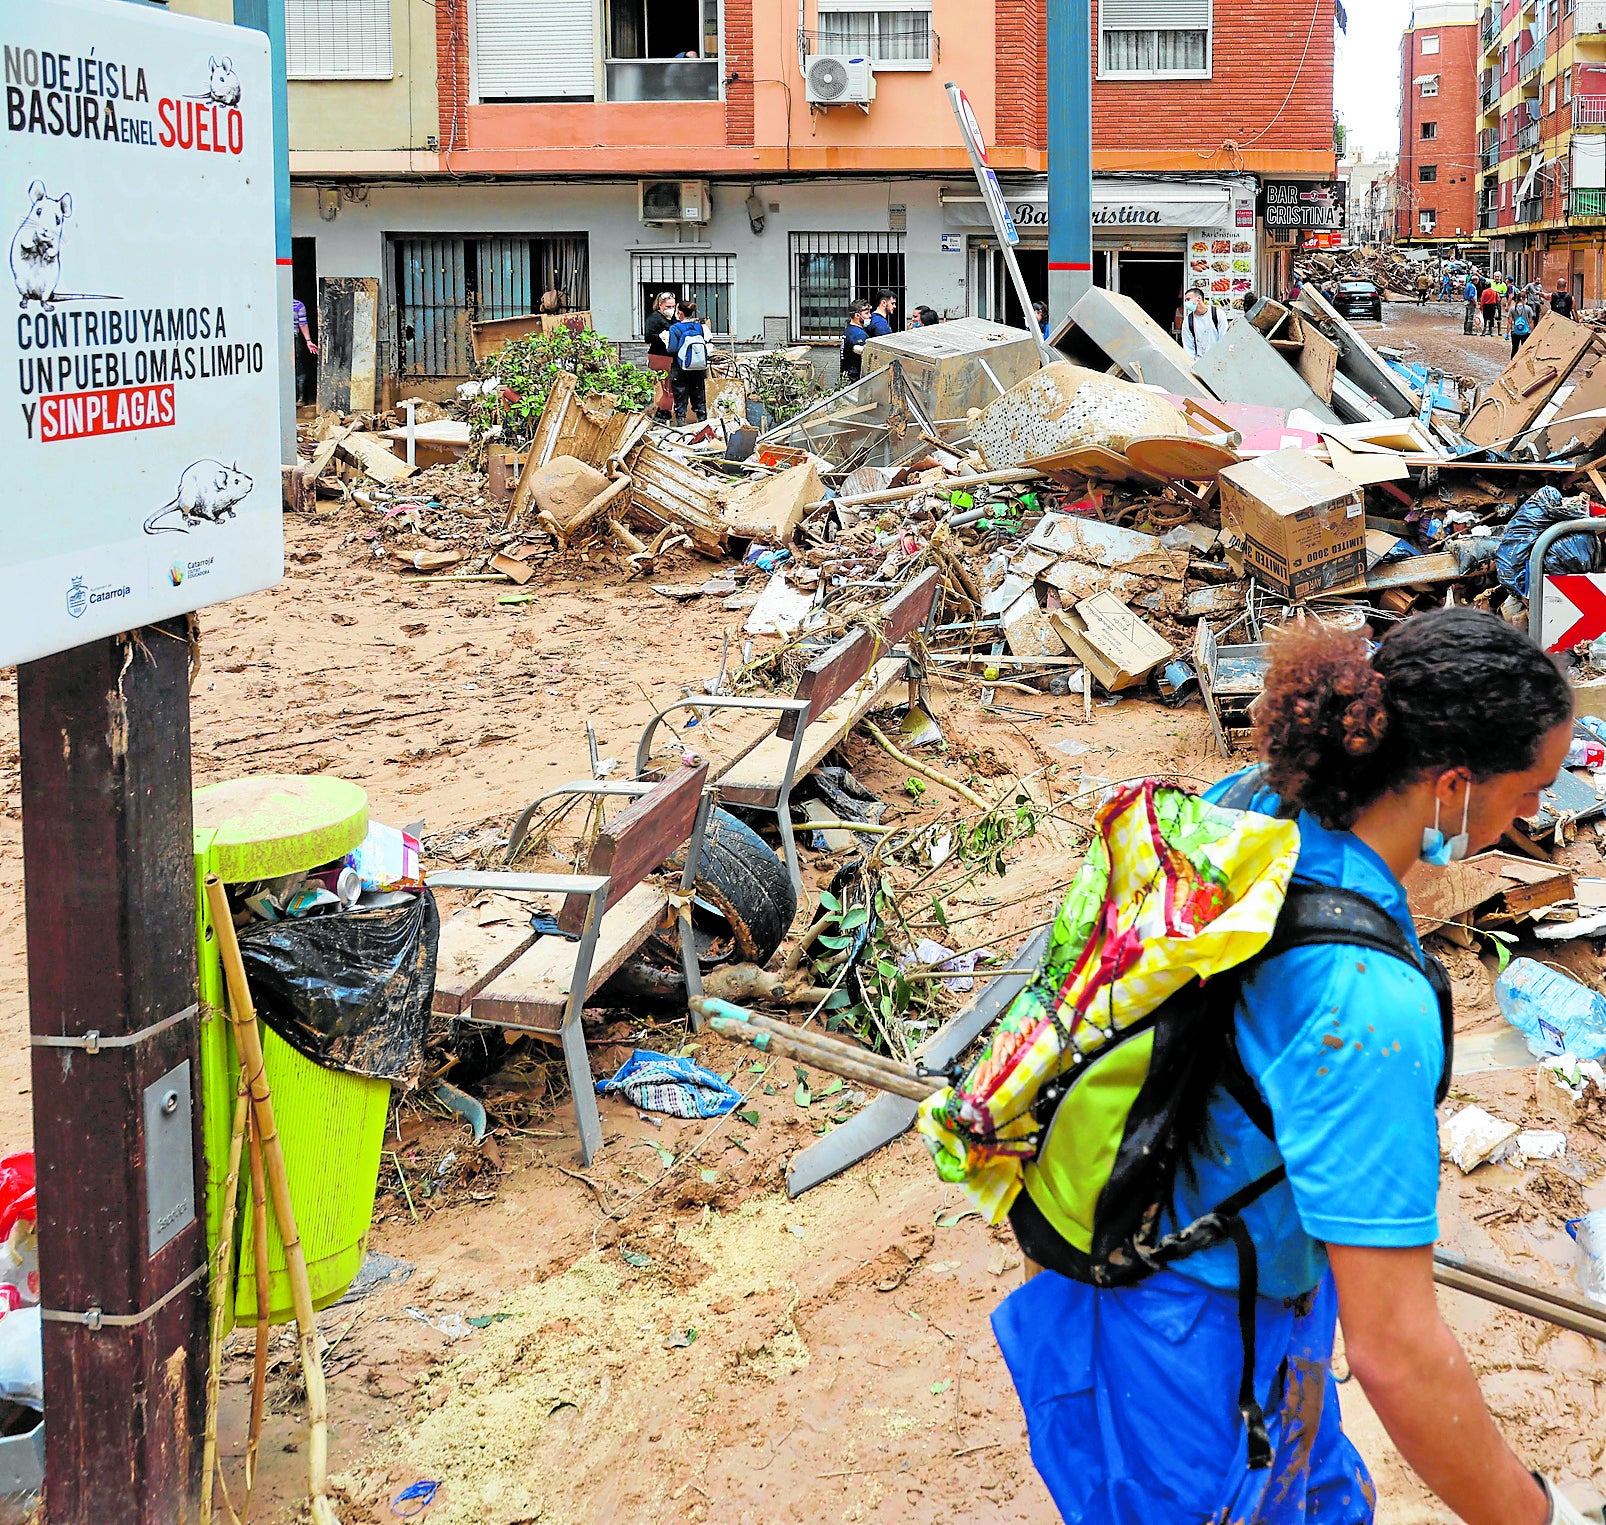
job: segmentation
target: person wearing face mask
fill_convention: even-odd
[[[1210,303],[1202,287],[1195,286],[1188,289],[1185,297],[1181,336],[1183,348],[1192,359],[1202,358],[1216,344],[1228,325],[1228,321],[1217,307]]]
[[[1447,864],[1494,845],[1514,818],[1531,813],[1562,765],[1572,733],[1572,694],[1560,670],[1526,635],[1485,611],[1455,606],[1401,622],[1370,653],[1363,635],[1296,626],[1276,640],[1255,720],[1262,765],[1222,781],[1206,797],[1227,807],[1298,819],[1299,853],[1293,881],[1365,897],[1368,915],[1393,919],[1398,955],[1345,943],[1339,922],[1330,941],[1300,941],[1256,959],[1237,980],[1226,1060],[1202,1097],[1155,1240],[1214,1213],[1229,1220],[1227,1232],[1131,1285],[1101,1286],[1041,1269],[995,1311],[993,1326],[1026,1411],[1032,1454],[1067,1525],[1149,1525],[1153,1520],[1291,1525],[1368,1525],[1376,1495],[1362,1459],[1343,1432],[1330,1360],[1341,1316],[1347,1364],[1402,1457],[1467,1525],[1582,1525],[1587,1517],[1515,1455],[1492,1420],[1464,1354],[1440,1315],[1433,1279],[1439,1161],[1435,1098],[1448,1076],[1447,1015],[1416,936],[1402,880],[1419,860]]]
[[[658,373],[657,388],[654,401],[655,413],[659,421],[666,421],[672,416],[673,402],[670,377],[674,357],[667,347],[667,335],[677,318],[677,298],[673,292],[663,291],[658,295],[644,328],[648,367]]]

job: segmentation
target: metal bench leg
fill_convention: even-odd
[[[680,956],[689,1001],[702,995],[701,977],[691,910],[693,892],[708,820],[716,804],[717,790],[708,787],[702,796],[688,844],[686,862],[682,877],[679,898],[675,905]],[[691,1017],[693,1031],[702,1027],[702,1018],[693,1010]]]
[[[791,745],[777,797],[776,810],[778,827],[782,842],[784,859],[794,891],[801,897],[802,891],[801,868],[792,824],[790,818],[790,796],[807,726],[800,723],[791,741]]]
[[[602,1130],[593,1077],[584,1034],[582,1016],[603,914],[606,888],[591,894],[576,958],[568,1005],[563,1018],[561,1041],[573,1097],[583,1162],[588,1168],[602,1144]]]

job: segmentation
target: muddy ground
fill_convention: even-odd
[[[606,1149],[581,1171],[559,1068],[532,1057],[486,1095],[498,1127],[478,1150],[461,1120],[414,1096],[400,1103],[388,1147],[370,1246],[413,1267],[407,1280],[322,1314],[332,1414],[332,1459],[347,1524],[392,1520],[387,1501],[417,1478],[443,1482],[428,1519],[441,1525],[589,1525],[606,1521],[1051,1521],[1055,1514],[1031,1467],[1018,1409],[988,1330],[988,1313],[1022,1274],[1013,1240],[969,1215],[911,1137],[791,1204],[782,1189],[786,1159],[827,1127],[828,1103],[802,1103],[790,1061],[756,1072],[750,1055],[706,1041],[699,1056],[749,1089],[759,1122],[680,1123],[605,1101]],[[466,861],[493,843],[526,801],[557,780],[587,774],[585,720],[594,721],[602,753],[628,760],[646,716],[716,670],[723,637],[745,617],[712,598],[681,605],[580,563],[535,583],[533,603],[499,606],[497,584],[448,585],[401,573],[373,550],[354,509],[287,521],[289,573],[278,589],[202,613],[203,667],[193,695],[196,783],[263,771],[328,772],[363,784],[375,820],[425,823],[438,862]],[[1158,772],[1206,782],[1226,771],[1198,702],[1175,711],[1136,697],[1083,714],[1081,700],[1000,696],[1026,714],[987,715],[967,685],[933,689],[951,748],[938,764],[984,789],[1035,773],[1043,827],[1010,851],[1004,877],[978,877],[953,894],[946,915],[1003,950],[1051,914],[1076,853],[1077,794],[1100,781]],[[1469,1346],[1499,1419],[1530,1463],[1606,1490],[1606,1360],[1587,1342],[1448,1292],[1442,1304]],[[1492,1168],[1466,1180],[1447,1166],[1442,1199],[1444,1239],[1559,1287],[1569,1287],[1568,1188]],[[18,764],[9,715],[0,756],[0,1023],[0,1145],[22,1147],[29,1132]],[[292,1342],[279,1332],[256,1520],[295,1520],[304,1480],[303,1405]],[[1343,1388],[1347,1418],[1381,1485],[1380,1519],[1395,1525],[1448,1518],[1408,1476],[1353,1385]],[[845,749],[854,771],[909,821],[942,813],[941,790],[910,800],[903,771],[857,735]],[[1493,960],[1451,948],[1462,1030],[1494,1025]],[[238,1333],[226,1367],[224,1456],[237,1480],[250,1361]],[[1524,1071],[1463,1080],[1457,1090],[1517,1119],[1531,1083]],[[1580,1152],[1592,1205],[1605,1205],[1599,1140]],[[1585,942],[1561,955],[1598,982],[1598,961]],[[1593,835],[1573,850],[1587,871],[1603,872]],[[684,1026],[647,1035],[661,1049],[686,1040]],[[690,561],[663,580],[695,581],[709,565]],[[836,860],[810,858],[811,894]],[[5,675],[0,707],[15,707],[15,681]]]

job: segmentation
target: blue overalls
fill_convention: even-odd
[[[1437,1239],[1438,1147],[1434,1095],[1445,1057],[1437,1001],[1425,977],[1396,957],[1341,945],[1293,948],[1257,965],[1244,981],[1236,1028],[1240,1057],[1272,1112],[1274,1143],[1222,1088],[1210,1098],[1205,1145],[1184,1163],[1161,1233],[1173,1232],[1283,1162],[1288,1178],[1242,1212],[1259,1262],[1254,1381],[1274,1453],[1270,1469],[1252,1469],[1237,1397],[1244,1350],[1238,1322],[1237,1260],[1230,1244],[1201,1252],[1131,1287],[1096,1288],[1044,1270],[997,1308],[992,1325],[1026,1413],[1033,1460],[1068,1525],[1365,1525],[1373,1519],[1374,1491],[1363,1462],[1341,1430],[1336,1389],[1329,1368],[1338,1305],[1323,1245],[1414,1247]],[[1405,892],[1381,858],[1351,833],[1330,831],[1305,814],[1296,877],[1359,892],[1390,913],[1415,943]],[[1271,814],[1276,798],[1265,794],[1254,805]]]

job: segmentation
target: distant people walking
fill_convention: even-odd
[[[1526,300],[1520,300],[1513,305],[1510,321],[1510,354],[1514,358],[1522,344],[1531,334],[1533,326],[1532,310]]]
[[[1222,317],[1220,309],[1211,304],[1202,287],[1196,285],[1189,288],[1185,296],[1181,335],[1183,348],[1191,358],[1198,359],[1208,353],[1218,341],[1228,325],[1228,321]]]
[[[1508,319],[1511,302],[1512,287],[1503,274],[1496,273],[1493,284],[1497,299],[1496,310],[1496,326],[1495,331],[1497,335],[1501,333]]]
[[[1475,278],[1469,273],[1466,279],[1463,294],[1465,305],[1463,329],[1464,334],[1471,335],[1475,334],[1479,313],[1479,287]]]
[[[1483,323],[1482,332],[1485,336],[1499,334],[1500,296],[1496,285],[1492,282],[1482,289],[1479,300]]]
[[[1574,311],[1574,300],[1567,288],[1565,279],[1558,279],[1555,291],[1550,295],[1549,302],[1550,309],[1565,318],[1572,318]]]
[[[706,381],[708,365],[708,326],[699,317],[695,299],[685,299],[678,306],[676,323],[668,330],[667,345],[673,357],[670,376],[675,422],[703,421],[707,418]]]
[[[1441,276],[1441,299],[1447,302],[1452,299],[1455,282],[1453,274],[1447,269]]]
[[[295,400],[298,405],[315,403],[317,388],[317,363],[318,347],[311,337],[305,305],[298,299],[293,299],[292,307],[295,383]]]
[[[1432,280],[1425,271],[1416,278],[1417,299],[1418,305],[1425,305],[1428,301],[1432,286]]]
[[[662,422],[672,417],[673,399],[670,381],[673,358],[666,338],[676,319],[677,299],[672,291],[663,291],[658,296],[644,327],[644,336],[648,351],[648,367],[658,374],[654,403],[656,416]]]
[[[844,385],[861,380],[863,348],[868,341],[871,307],[867,301],[860,299],[851,303],[848,321],[844,330],[839,360],[840,378]]]

